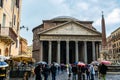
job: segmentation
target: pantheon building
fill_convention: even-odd
[[[87,63],[91,63],[91,61],[96,60],[100,57],[101,44],[102,40],[102,34],[95,29],[92,24],[94,22],[92,21],[82,21],[71,17],[65,16],[61,16],[48,20],[43,20],[42,24],[34,28],[33,29],[33,49],[32,54],[34,59],[35,57],[36,61],[45,61],[49,64],[51,64],[53,62],[62,63],[66,64],[67,63],[72,63],[80,61]]]

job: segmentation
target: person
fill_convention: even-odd
[[[50,70],[48,64],[44,64],[43,68],[43,72],[44,80],[48,80],[48,78]]]
[[[90,70],[91,80],[94,80],[95,71],[93,65],[90,65]]]
[[[99,68],[99,73],[101,74],[102,80],[106,80],[106,74],[108,69],[106,65],[102,63]]]
[[[78,73],[78,80],[81,80],[82,76],[81,78],[82,73],[81,70],[81,66],[79,66],[77,67]]]
[[[28,80],[28,73],[26,71],[24,74],[23,80]]]
[[[50,70],[52,74],[52,80],[56,80],[56,74],[57,68],[54,63],[53,63],[50,69]]]
[[[67,68],[68,80],[70,80],[72,72],[72,68],[70,64],[69,65],[68,63]]]
[[[72,67],[73,79],[74,80],[76,80],[77,71],[77,67],[78,66],[74,65]]]
[[[42,75],[42,64],[40,64],[36,67],[35,67],[34,71],[36,76],[35,80],[42,80],[41,73]]]
[[[85,73],[86,69],[85,66],[81,66],[81,70],[82,76],[82,80],[85,80]]]
[[[98,75],[98,66],[96,65],[92,65],[94,66],[95,74],[96,78]]]
[[[88,63],[86,66],[86,72],[87,80],[90,80],[90,65]]]

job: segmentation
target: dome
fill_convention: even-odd
[[[50,20],[55,21],[72,21],[70,20],[76,21],[80,21],[78,19],[68,16],[58,16],[60,17],[56,17]]]

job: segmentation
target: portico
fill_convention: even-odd
[[[90,63],[92,61],[97,59],[98,54],[95,53],[100,53],[98,52],[99,50],[98,51],[100,43],[99,37],[97,40],[97,38],[87,37],[85,41],[84,39],[83,41],[84,37],[78,36],[74,37],[76,36],[55,36],[57,37],[53,36],[49,37],[48,36],[44,37],[46,36],[41,36],[40,42],[42,43],[41,47],[40,48],[42,49],[40,49],[42,52],[41,51],[42,61],[45,61],[49,63],[50,65],[52,62],[63,63],[72,63],[80,61],[82,61],[86,63]]]

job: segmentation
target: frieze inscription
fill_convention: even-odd
[[[63,41],[70,40],[77,41],[75,40],[82,41],[102,41],[101,37],[87,36],[88,37],[84,36],[40,36],[40,40],[53,40],[57,41],[58,40]]]

